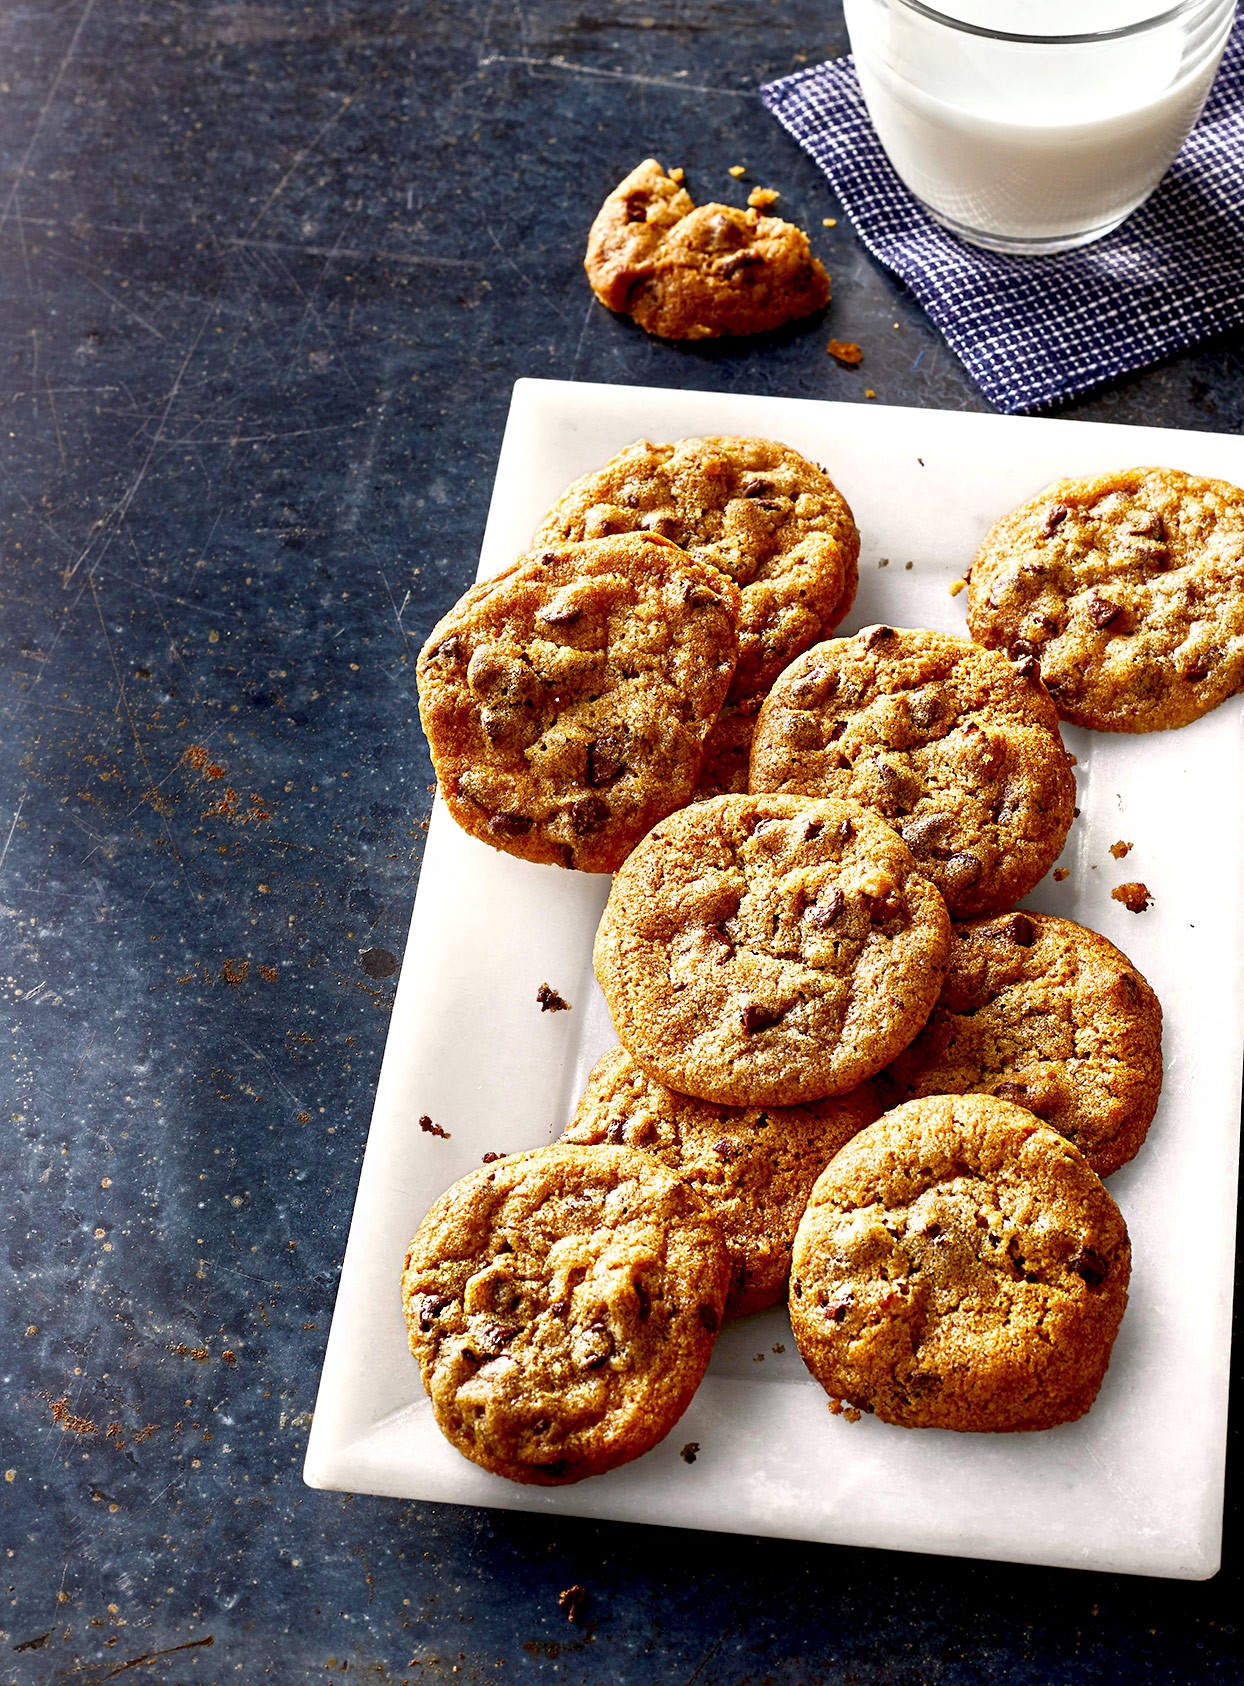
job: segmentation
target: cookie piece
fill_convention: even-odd
[[[628,1146],[658,1158],[700,1194],[719,1225],[732,1261],[732,1280],[725,1316],[744,1316],[784,1300],[795,1231],[816,1178],[835,1153],[860,1129],[878,1116],[882,1108],[868,1084],[841,1096],[790,1108],[725,1107],[694,1099],[655,1082],[620,1046],[604,1056],[593,1069],[572,1121],[560,1140],[588,1144],[611,1143]]]
[[[1034,656],[1061,716],[1079,725],[1107,731],[1144,732],[1186,725],[1244,687],[1244,489],[1166,468],[1137,468],[1095,478],[1062,480],[994,524],[970,569],[968,627],[979,644]]]
[[[697,780],[707,736],[727,691],[735,662],[738,591],[726,576],[656,535],[621,535],[613,538],[543,546],[500,575],[474,586],[433,630],[417,662],[420,714],[442,791],[453,817],[468,833],[524,859],[597,872],[612,872],[655,821],[687,800]]]
[[[594,294],[612,311],[629,315],[647,332],[676,341],[761,333],[820,310],[829,302],[830,282],[823,265],[812,255],[806,233],[781,219],[716,203],[696,207],[688,192],[650,157],[633,170],[606,199],[590,230],[584,267]]]
[[[1126,1304],[1131,1255],[1126,1227],[1116,1204],[1074,1146],[1022,1109],[988,1095],[915,1100],[888,1113],[849,1142],[818,1180],[796,1235],[790,1297],[792,1325],[801,1356],[831,1397],[902,1426],[974,1431],[1037,1430],[1082,1417],[1098,1393]]]
[[[1162,1082],[1161,1007],[1152,989],[1123,953],[1101,935],[1062,917],[1020,912],[1001,918],[957,923],[943,990],[925,1028],[879,1079],[895,1104],[921,1095],[989,1093],[1022,1106],[1075,1144],[1098,1176],[1107,1176],[1137,1154],[1155,1113]]]
[[[952,912],[965,916],[1010,908],[1036,885],[1059,856],[1073,817],[1076,787],[1054,708],[1031,661],[1017,665],[1000,652],[984,650],[964,639],[932,631],[871,626],[849,639],[827,641],[802,654],[775,682],[757,721],[751,756],[751,790],[847,797],[873,808],[900,832],[921,870],[937,885]]]
[[[620,1041],[647,1072],[663,1084],[700,1099],[737,1106],[795,1105],[846,1092],[888,1063],[922,1026],[939,992],[951,937],[942,897],[916,869],[903,841],[872,813],[847,802],[764,795],[715,797],[676,812],[649,833],[617,874],[595,940],[594,965]]]
[[[825,471],[782,443],[763,439],[725,436],[686,439],[660,445],[642,439],[569,487],[546,516],[533,540],[535,546],[633,531],[657,532],[729,575],[741,588],[738,664],[729,694],[734,701],[763,692],[795,656],[833,629],[851,608],[858,581],[859,536],[850,510]]]
[[[639,1457],[663,1437],[682,1414],[706,1368],[725,1303],[731,1269],[724,1244],[698,1195],[659,1162],[625,1148],[554,1144],[478,1169],[438,1199],[411,1241],[402,1276],[402,1297],[410,1343],[441,1430],[460,1452],[483,1467],[514,1481],[547,1485],[574,1482]]]

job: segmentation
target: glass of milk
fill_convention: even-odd
[[[1235,14],[1234,0],[913,0],[845,0],[845,14],[860,84],[874,128],[898,175],[937,221],[970,243],[1000,251],[1026,253],[1064,250],[1091,242],[1114,228],[1150,194],[1166,171],[1203,107]]]

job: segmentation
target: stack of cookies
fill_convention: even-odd
[[[595,967],[621,1044],[599,1063],[560,1142],[479,1170],[445,1194],[413,1240],[403,1283],[409,1333],[442,1429],[474,1461],[518,1481],[573,1481],[638,1456],[669,1430],[697,1384],[721,1321],[788,1299],[798,1348],[837,1408],[908,1426],[1004,1431],[1042,1429],[1083,1415],[1097,1394],[1126,1301],[1130,1258],[1126,1226],[1101,1181],[1140,1149],[1161,1084],[1161,1010],[1149,986],[1117,947],[1071,921],[1015,910],[1059,856],[1076,810],[1058,715],[1115,730],[1180,724],[1244,683],[1244,493],[1153,469],[1058,487],[996,526],[972,569],[968,639],[877,625],[844,640],[827,637],[852,605],[859,548],[849,511],[822,470],[769,440],[710,439],[635,446],[570,488],[541,525],[531,554],[470,593],[433,632],[419,662],[421,711],[448,806],[466,830],[525,858],[616,874],[595,943]],[[1138,647],[1130,710],[1116,671],[1122,639]]]

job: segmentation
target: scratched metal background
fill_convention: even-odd
[[[1238,1458],[1230,1472],[1226,1569],[1208,1586],[1167,1585],[318,1495],[301,1487],[300,1463],[429,807],[430,770],[415,722],[412,661],[423,635],[472,574],[511,381],[518,375],[571,376],[815,396],[981,409],[985,405],[909,300],[856,246],[824,183],[752,97],[757,82],[844,47],[839,5],[805,0],[517,0],[401,5],[374,0],[9,0],[0,11],[0,917],[4,1022],[3,1220],[10,1274],[2,1301],[0,1686],[52,1683],[507,1679],[904,1686],[1242,1680]],[[866,347],[858,372],[827,360],[822,325],[737,351],[655,344],[592,304],[579,270],[584,231],[605,191],[646,151],[684,165],[699,196],[743,197],[725,167],[743,161],[812,232],[836,279],[831,331]],[[1069,409],[1077,416],[1237,430],[1244,410],[1240,337],[1203,347]],[[569,1623],[557,1595],[576,1582],[590,1595],[581,1622]]]

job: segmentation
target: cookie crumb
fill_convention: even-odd
[[[1122,884],[1111,891],[1111,898],[1120,902],[1132,912],[1139,914],[1152,905],[1153,899],[1144,883],[1132,881]]]
[[[949,594],[954,597],[960,594],[966,587],[968,582],[962,578],[957,578],[949,585]]]
[[[685,170],[681,167],[674,167],[668,172],[670,180],[676,184],[681,185],[685,178]]]
[[[866,400],[871,400],[876,398],[876,393],[874,389],[868,388],[870,389],[865,389],[864,396]]]
[[[542,1012],[570,1010],[571,1005],[555,990],[546,981],[538,988],[536,997]]]
[[[442,1139],[450,1139],[451,1133],[434,1122],[427,1114],[420,1116],[418,1120],[420,1128],[423,1132]]]
[[[579,1584],[575,1584],[561,1591],[558,1598],[559,1607],[565,1614],[569,1622],[576,1624],[581,1622],[590,1597],[585,1588]]]
[[[694,1464],[700,1448],[700,1442],[690,1441],[683,1446],[679,1454],[683,1461],[689,1464]]]
[[[784,1343],[780,1342],[775,1342],[771,1349],[773,1353],[779,1355],[784,1353],[786,1349]]]
[[[878,558],[878,568],[884,568],[889,566],[889,557]]]
[[[1130,852],[1133,846],[1130,842],[1119,840],[1110,846],[1109,853],[1116,859],[1122,859]]]
[[[763,1351],[758,1353],[753,1356],[753,1362],[765,1362],[765,1355]]]
[[[862,360],[864,355],[861,347],[855,342],[843,341],[835,338],[830,340],[827,345],[827,353],[838,361],[842,365],[850,367],[857,366]]]
[[[780,197],[780,193],[776,190],[769,188],[756,187],[749,193],[747,202],[750,207],[761,210],[766,209],[777,201]]]
[[[481,1162],[485,1164],[493,1163],[506,1157],[505,1153],[495,1152],[487,1152],[482,1155]]]
[[[833,228],[837,226],[837,219],[833,217],[827,217],[822,219],[823,226],[827,228]]]
[[[728,172],[731,176],[737,179],[743,177],[746,172],[745,166],[741,165],[736,165],[729,167]]]
[[[1062,882],[1066,880],[1070,873],[1070,869],[1066,867],[1060,867],[1055,869],[1052,876],[1055,882]]]
[[[905,565],[905,571],[911,571],[914,565],[912,561],[908,560]]]

